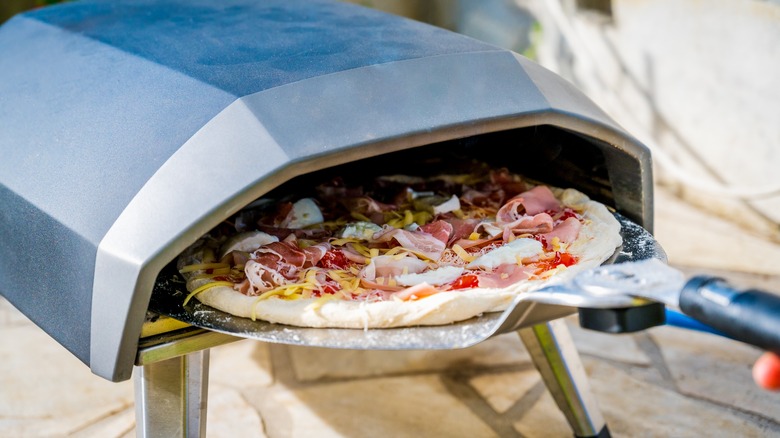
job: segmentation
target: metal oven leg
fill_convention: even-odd
[[[562,319],[518,330],[518,332],[543,380],[558,406],[566,417],[576,437],[609,437],[610,435],[603,417],[592,393],[583,366],[568,329]]]
[[[196,352],[136,367],[134,379],[135,383],[136,418],[136,434],[138,438],[167,437],[206,437],[206,417],[208,382],[209,349]]]

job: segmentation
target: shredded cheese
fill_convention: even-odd
[[[470,254],[464,249],[459,245],[456,244],[452,246],[452,250],[463,260],[466,262],[470,262],[475,261],[476,257]]]
[[[331,241],[331,245],[338,246],[342,246],[347,244],[348,243],[357,243],[361,241],[355,238],[338,238],[340,239],[335,239]]]
[[[336,299],[336,296],[332,294],[328,294],[317,298],[310,304],[305,308],[305,311],[316,311],[320,309],[326,302]]]
[[[189,302],[191,298],[200,293],[211,288],[221,286],[232,287],[234,283],[227,281],[217,281],[215,282],[210,282],[200,286],[191,292],[184,300],[183,305],[185,305]]]

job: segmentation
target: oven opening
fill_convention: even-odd
[[[240,232],[258,229],[258,219],[276,213],[280,205],[289,206],[303,198],[316,196],[323,186],[333,187],[334,180],[346,187],[371,187],[378,176],[392,176],[386,180],[390,187],[385,198],[380,197],[375,200],[384,203],[393,203],[395,176],[410,177],[432,177],[438,175],[473,175],[503,168],[528,180],[564,188],[574,188],[609,206],[615,206],[604,152],[606,148],[591,139],[551,126],[534,126],[450,140],[362,159],[297,176],[271,190],[222,222],[212,233],[219,234],[219,228]],[[175,281],[177,260],[173,260],[159,275],[152,296],[152,307],[157,307],[156,297],[178,296],[181,285]]]
[[[299,193],[319,184],[337,177],[348,178],[354,181],[366,181],[381,175],[406,175],[428,177],[439,174],[463,174],[472,172],[482,164],[491,169],[505,168],[511,172],[542,183],[563,188],[574,188],[607,205],[614,206],[614,198],[603,149],[607,147],[604,143],[599,147],[597,141],[553,126],[543,125],[496,132],[441,142],[385,154],[351,162],[296,177],[267,193],[263,198],[279,199],[290,193]]]

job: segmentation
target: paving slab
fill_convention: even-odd
[[[323,379],[340,379],[404,373],[439,371],[454,369],[503,366],[529,362],[530,358],[523,344],[515,334],[511,333],[495,337],[469,348],[452,350],[375,351],[367,350],[341,350],[291,346],[289,350],[297,378],[302,381],[311,381]]]
[[[604,413],[605,419],[615,437],[651,436],[666,437],[692,437],[711,436],[734,437],[754,437],[769,436],[778,432],[743,417],[728,409],[706,403],[687,397],[676,392],[643,382],[630,376],[621,370],[603,361],[585,358],[584,362],[595,394]]]
[[[87,427],[72,434],[68,434],[69,438],[92,438],[115,437],[121,437],[128,434],[135,435],[135,408],[132,406],[120,412],[106,417],[100,421],[94,423]]]
[[[0,394],[0,436],[14,437],[23,436],[64,436],[86,428],[93,424],[133,406],[133,390],[130,382],[115,384],[93,376],[86,366],[34,325],[30,323],[1,327],[0,346]]]
[[[269,347],[267,343],[244,340],[216,347],[211,349],[209,361],[210,382],[214,384],[233,387],[252,386],[270,386],[273,382],[273,377]]]
[[[536,369],[526,369],[528,370],[518,371],[482,374],[470,379],[469,384],[478,392],[497,413],[505,413],[513,406],[535,386],[541,383],[541,378]]]
[[[726,406],[731,406],[742,411],[758,414],[769,418],[780,419],[780,392],[754,391],[750,366],[762,353],[757,348],[709,334],[690,331],[669,327],[658,327],[651,330],[650,334],[660,346],[667,366],[680,392]]]
[[[437,375],[423,375],[353,380],[293,388],[279,386],[269,390],[260,391],[246,390],[244,396],[262,413],[268,435],[272,437],[414,437],[497,437],[493,430],[449,392]]]
[[[514,429],[522,436],[528,438],[567,437],[572,436],[572,432],[563,414],[558,408],[549,392],[544,391],[528,411],[524,412],[513,425]]]
[[[234,438],[238,437],[253,438],[267,438],[263,421],[259,413],[238,390],[220,385],[210,384],[209,391],[207,421],[207,434],[209,438]]]

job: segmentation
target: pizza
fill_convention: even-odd
[[[600,265],[621,245],[620,224],[606,207],[574,189],[563,189],[540,184],[504,169],[492,169],[484,166],[472,166],[468,172],[431,175],[387,174],[354,181],[339,175],[299,189],[262,197],[191,245],[177,260],[177,267],[187,283],[185,305],[193,299],[235,316],[303,327],[380,328],[447,324],[506,309],[518,294],[570,279],[577,272]]]

